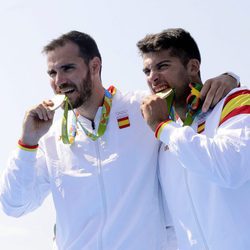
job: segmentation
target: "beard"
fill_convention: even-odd
[[[89,100],[92,95],[92,90],[93,86],[90,76],[90,72],[88,71],[87,75],[82,81],[79,87],[74,83],[68,83],[62,84],[61,88],[74,88],[74,92],[72,93],[74,96],[75,97],[71,97],[69,93],[69,95],[66,94],[67,97],[68,95],[68,99],[70,104],[68,108],[70,109],[68,110],[75,109],[76,109],[83,105]],[[63,108],[64,110],[65,105],[64,103]]]

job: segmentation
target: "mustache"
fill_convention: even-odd
[[[74,83],[70,83],[66,82],[68,83],[62,83],[59,87],[60,90],[62,90],[66,88],[69,88],[74,87],[75,89],[76,85]]]

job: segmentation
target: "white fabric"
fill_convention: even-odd
[[[157,161],[159,143],[142,119],[139,107],[142,94],[138,93],[123,95],[119,91],[114,97],[108,126],[104,136],[93,142],[80,131],[73,146],[65,145],[59,140],[60,132],[60,123],[51,129],[41,141],[37,154],[21,150],[17,150],[4,174],[0,197],[6,213],[13,216],[20,216],[31,211],[40,205],[51,190],[56,210],[57,218],[57,233],[56,240],[58,249],[63,250],[156,250],[175,249],[172,229],[169,221],[165,221],[161,196],[161,191],[159,187]],[[129,116],[130,124],[128,128],[119,129],[117,118],[124,114]],[[80,120],[84,126],[91,130],[91,122],[81,116]],[[98,112],[95,120],[99,121],[101,112]],[[170,234],[167,234],[166,226],[168,226]],[[171,242],[167,248],[167,239]]]
[[[191,127],[181,127],[181,124],[172,122],[166,125],[160,135],[160,139],[163,143],[160,152],[159,162],[160,164],[160,178],[162,185],[164,195],[168,202],[169,209],[172,215],[177,236],[179,247],[182,250],[196,249],[201,250],[205,249],[214,250],[250,250],[250,150],[250,114],[244,114],[238,115],[228,120],[218,127],[218,125],[224,101],[223,99],[213,110],[206,115],[205,131],[201,134],[196,133],[198,124],[204,119],[204,114],[197,117]],[[235,89],[230,94],[239,90]]]

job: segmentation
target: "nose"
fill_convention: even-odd
[[[62,72],[57,72],[57,73],[54,79],[54,83],[56,87],[60,89],[60,86],[65,83],[67,83],[67,79],[65,74]]]
[[[50,82],[52,88],[55,93],[60,93],[60,89],[63,84],[67,83],[67,79],[65,75],[65,74],[58,72],[57,72],[51,77]]]
[[[159,81],[159,76],[158,72],[157,72],[153,70],[151,70],[149,75],[148,78],[148,82],[151,84],[149,85],[156,86]]]

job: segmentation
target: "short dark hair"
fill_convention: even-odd
[[[64,46],[67,42],[71,42],[75,44],[79,47],[80,55],[84,60],[86,64],[87,63],[92,59],[97,56],[101,61],[101,55],[94,39],[89,35],[88,34],[77,31],[71,31],[62,35],[56,39],[53,40],[43,48],[43,53],[47,54],[49,52],[54,50],[58,47]]]
[[[200,54],[199,49],[195,41],[190,34],[190,33],[180,28],[173,28],[171,29],[166,29],[159,33],[146,35],[143,39],[138,42],[137,45],[141,54],[152,52],[158,52],[162,50],[170,50],[170,55],[180,58],[180,59],[185,66],[190,59],[197,59],[201,63],[201,58]]]

